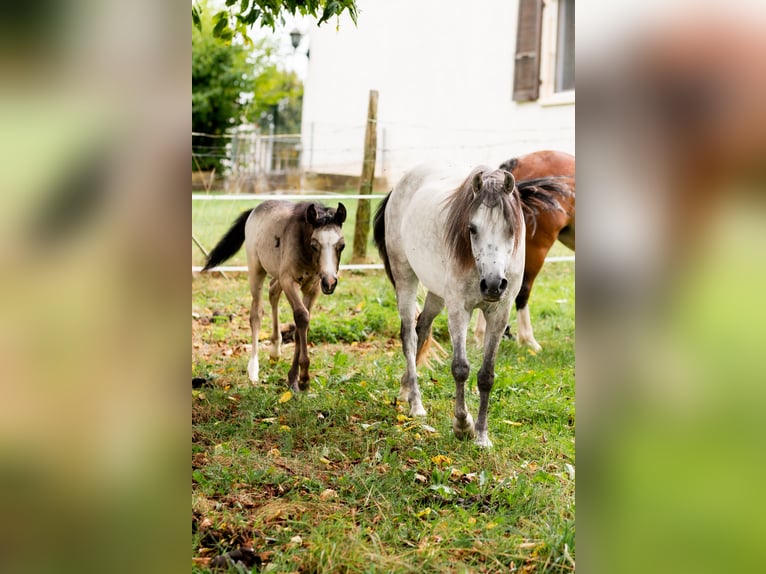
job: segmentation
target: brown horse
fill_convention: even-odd
[[[526,223],[526,245],[525,266],[521,288],[515,300],[518,324],[518,343],[539,351],[541,347],[534,337],[529,311],[528,302],[532,287],[550,249],[557,239],[570,249],[575,250],[575,157],[565,152],[544,150],[530,153],[504,162],[500,168],[511,172],[520,185],[522,205]],[[529,186],[521,185],[524,181],[555,176],[560,188],[550,186]],[[479,341],[484,337],[484,321],[480,314],[474,335]]]
[[[292,391],[304,390],[309,387],[307,337],[311,309],[321,291],[326,294],[332,294],[336,288],[340,257],[345,244],[341,227],[346,218],[346,209],[341,202],[336,209],[327,208],[318,203],[293,203],[286,201],[269,200],[262,203],[254,209],[243,212],[211,252],[202,271],[213,268],[234,255],[245,242],[248,262],[249,280],[252,297],[250,320],[252,331],[252,355],[248,365],[248,375],[252,382],[257,382],[259,377],[258,344],[262,311],[262,286],[267,275],[273,277],[268,288],[273,322],[271,357],[279,358],[282,340],[279,327],[278,302],[283,290],[291,306],[296,326],[296,338],[294,358],[288,374],[288,385]]]

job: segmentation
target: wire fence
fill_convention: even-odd
[[[226,194],[192,193],[193,203],[193,228],[192,238],[197,255],[201,254],[206,257],[209,248],[220,238],[227,227],[240,211],[239,202],[259,202],[274,199],[297,201],[315,200],[324,201],[356,201],[364,199],[372,201],[378,201],[384,198],[385,194],[372,194],[366,195],[356,194],[320,193],[294,194]],[[357,271],[381,270],[385,267],[380,263],[366,263],[360,264],[342,263],[339,269]],[[216,267],[212,271],[227,273],[239,273],[248,271],[247,265],[229,265]],[[546,258],[547,263],[576,261],[574,255],[558,256],[553,255]],[[192,273],[199,273],[203,266],[192,264]],[[204,230],[206,234],[203,240],[198,239],[196,233]],[[200,202],[196,208],[194,205],[195,201]]]

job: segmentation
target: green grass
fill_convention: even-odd
[[[428,418],[411,421],[406,406],[395,402],[403,367],[394,292],[382,272],[342,273],[336,294],[319,298],[310,323],[311,389],[283,402],[293,345],[286,344],[279,362],[268,360],[269,321],[264,321],[260,358],[263,382],[253,386],[247,379],[249,294],[244,273],[225,278],[206,276],[194,278],[192,375],[208,378],[209,384],[193,392],[192,493],[192,551],[194,572],[207,572],[206,559],[247,544],[257,556],[253,572],[508,572],[570,572],[575,553],[574,528],[574,263],[546,264],[533,290],[530,305],[535,334],[544,351],[534,355],[506,339],[502,344],[496,366],[496,382],[490,399],[489,428],[494,447],[488,451],[454,438],[451,430],[454,388],[448,359],[418,373]],[[468,357],[473,367],[466,399],[474,416],[478,405],[475,379],[481,352],[471,344]],[[435,337],[450,350],[444,313],[435,322]],[[282,301],[281,321],[291,321],[289,307]]]

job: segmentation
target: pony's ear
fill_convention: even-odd
[[[341,226],[345,222],[347,214],[345,206],[339,202],[333,220],[337,225]]]
[[[505,174],[504,185],[504,189],[506,193],[511,194],[516,184],[513,174],[506,170]]]
[[[318,213],[317,215],[316,205],[312,202],[307,208],[305,217],[307,222],[313,226],[315,226],[317,221]]]
[[[481,189],[482,185],[482,173],[478,173],[473,176],[472,183],[471,182],[473,192],[474,194],[478,194]]]

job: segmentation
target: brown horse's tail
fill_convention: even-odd
[[[512,158],[503,163],[498,167],[501,169],[511,172],[517,167],[518,163],[518,158]]]
[[[526,226],[532,228],[533,235],[536,228],[537,217],[540,212],[548,210],[564,211],[556,197],[572,195],[569,187],[563,180],[571,178],[564,176],[554,176],[517,181],[517,187],[520,195]]]
[[[204,266],[202,271],[206,271],[219,265],[234,255],[240,248],[244,242],[245,238],[245,227],[252,208],[241,213],[240,215],[231,227],[210,253]]]
[[[384,265],[386,273],[391,282],[395,287],[395,282],[391,270],[390,263],[387,251],[385,236],[385,211],[391,194],[390,192],[379,205],[374,216],[373,225],[373,237],[379,253]]]
[[[436,361],[437,364],[441,364],[448,355],[447,351],[433,337],[432,330],[429,330],[428,336],[421,347],[418,351],[416,357],[416,366],[424,366],[429,369],[432,368],[432,358]]]

